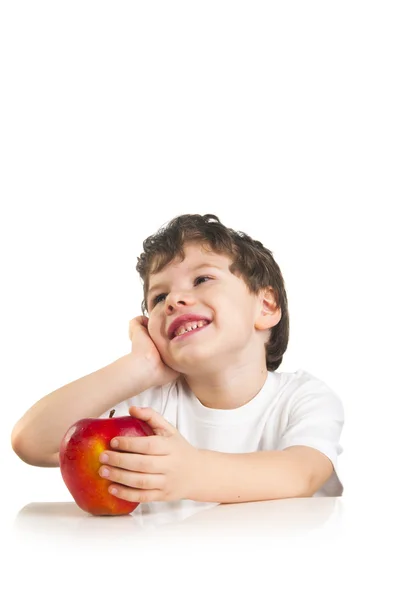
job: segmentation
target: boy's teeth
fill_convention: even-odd
[[[189,322],[182,326],[177,329],[175,333],[175,336],[181,335],[185,333],[194,329],[203,327],[206,323],[206,321],[202,320],[195,322]]]

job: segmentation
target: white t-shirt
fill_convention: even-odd
[[[337,459],[342,450],[339,442],[344,420],[344,413],[341,400],[325,383],[302,369],[293,373],[283,372],[269,372],[263,387],[254,398],[244,405],[234,409],[214,409],[205,407],[191,391],[184,379],[180,378],[170,384],[151,388],[115,406],[115,417],[127,415],[129,406],[151,407],[159,413],[170,423],[195,447],[229,453],[244,453],[268,450],[281,450],[294,445],[304,445],[317,449],[330,459],[334,467],[334,472],[324,486],[316,492],[313,496],[342,496],[343,487],[337,474],[338,470]]]

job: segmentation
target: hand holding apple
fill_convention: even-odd
[[[122,500],[134,503],[145,503],[155,501],[170,501],[184,499],[194,500],[201,487],[203,466],[203,455],[200,450],[193,446],[181,435],[179,431],[158,413],[149,407],[141,408],[132,406],[129,410],[131,416],[146,422],[152,429],[155,434],[147,437],[136,437],[124,436],[118,437],[111,443],[111,448],[116,448],[113,442],[117,443],[117,451],[106,451],[100,456],[100,460],[103,464],[100,473],[112,493]]]
[[[111,411],[109,418],[89,418],[79,420],[68,429],[61,442],[59,455],[60,459],[60,471],[66,485],[78,506],[85,511],[95,515],[122,515],[131,513],[138,506],[138,502],[115,497],[109,491],[109,483],[97,473],[101,465],[99,458],[101,454],[111,448],[110,441],[117,436],[126,436],[122,439],[152,436],[154,431],[146,422],[131,416],[112,418],[114,411]]]

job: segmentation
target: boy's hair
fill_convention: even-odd
[[[147,297],[150,275],[158,273],[178,256],[183,261],[185,257],[183,247],[184,243],[195,242],[202,245],[204,249],[228,256],[233,260],[229,268],[231,273],[241,276],[245,282],[250,293],[257,293],[262,289],[272,287],[277,307],[281,307],[281,320],[271,329],[269,339],[265,345],[266,353],[267,370],[274,371],[279,367],[288,344],[289,334],[289,322],[288,305],[284,282],[280,269],[274,259],[271,251],[265,248],[261,242],[253,239],[245,233],[228,228],[213,214],[184,214],[173,219],[154,234],[145,239],[143,243],[144,252],[138,257],[136,268],[143,282],[144,299],[141,304],[143,316],[147,310]]]

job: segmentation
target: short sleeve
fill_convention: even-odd
[[[325,384],[319,380],[314,379],[306,382],[294,392],[289,409],[289,416],[287,426],[279,441],[277,450],[282,450],[291,446],[300,445],[308,446],[317,449],[328,457],[334,466],[334,473],[324,485],[315,495],[340,496],[344,490],[338,474],[338,457],[342,451],[340,439],[344,422],[344,410],[340,398]]]
[[[128,411],[129,407],[128,400],[125,400],[116,405],[111,409],[108,410],[99,417],[100,418],[108,418],[111,411],[111,410],[115,410],[115,412],[113,416],[113,418],[118,417],[129,416],[129,412]]]
[[[164,393],[164,389],[171,386],[160,386],[149,388],[133,397],[127,399],[119,403],[112,408],[115,410],[113,417],[118,417],[129,416],[129,410],[130,406],[145,407],[150,407],[162,414],[162,408]],[[108,418],[111,409],[102,414],[100,418]]]

